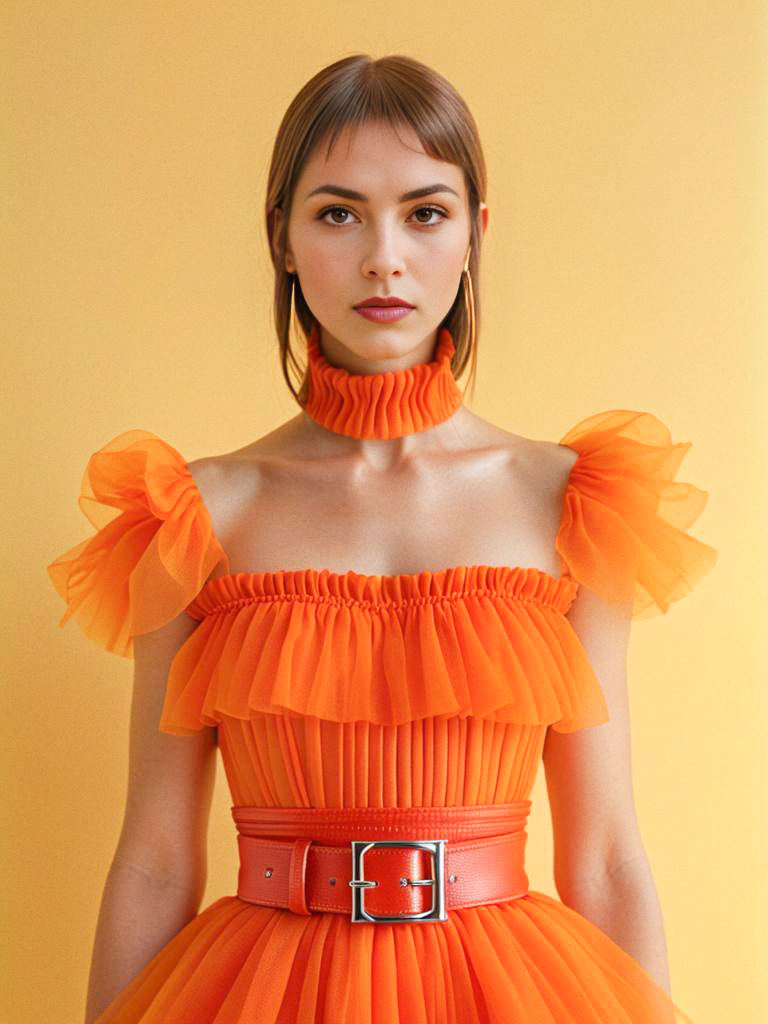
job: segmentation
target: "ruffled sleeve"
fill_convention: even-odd
[[[85,634],[106,650],[127,657],[133,657],[133,637],[157,629],[181,613],[191,603],[215,567],[221,562],[227,567],[227,557],[214,534],[212,522],[185,460],[177,450],[151,432],[135,429],[121,433],[89,457],[77,503],[97,531],[45,567],[55,588],[68,606],[58,625],[63,626],[73,616]]]
[[[692,442],[672,442],[668,428],[650,412],[611,410],[588,417],[569,430],[560,441],[578,452],[566,486],[562,516],[555,544],[572,577],[605,600],[627,603],[633,619],[643,619],[667,612],[671,604],[689,594],[716,562],[717,550],[685,532],[703,511],[710,494],[691,483],[674,480],[680,465]]]

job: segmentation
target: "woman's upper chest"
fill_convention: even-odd
[[[253,445],[244,451],[199,460],[189,466],[212,520],[214,531],[228,557],[230,573],[307,569],[391,576],[469,565],[532,566],[558,577],[564,568],[553,546],[572,460],[570,450],[556,444],[509,436],[509,441],[461,451],[426,452],[385,469],[373,468],[358,457],[306,459]]]

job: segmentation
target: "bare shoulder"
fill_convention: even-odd
[[[575,449],[556,441],[546,441],[536,442],[544,447],[557,468],[564,474],[567,479],[573,466],[579,458],[579,454]]]
[[[245,502],[255,498],[259,494],[261,482],[259,460],[254,457],[248,459],[248,472],[243,472],[244,457],[235,452],[202,457],[187,464],[204,505],[216,526],[216,532],[220,539],[226,535],[230,529],[235,527]]]
[[[224,502],[234,489],[238,499],[256,495],[263,476],[263,471],[271,463],[282,463],[299,456],[294,440],[296,417],[263,436],[237,449],[200,458],[189,463],[188,467],[204,499],[210,498],[211,502]]]
[[[578,453],[573,449],[556,441],[525,436],[516,434],[488,421],[476,417],[480,430],[486,434],[490,444],[496,444],[508,450],[516,466],[524,476],[557,493],[567,481],[572,467],[578,458]]]

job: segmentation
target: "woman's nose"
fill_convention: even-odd
[[[364,255],[362,263],[362,270],[366,276],[373,272],[380,276],[385,276],[405,269],[405,262],[403,248],[403,239],[398,237],[396,225],[381,225],[371,231],[364,245]]]

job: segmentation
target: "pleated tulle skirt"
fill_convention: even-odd
[[[96,1024],[291,1024],[539,1024],[693,1024],[637,962],[584,916],[546,894],[531,890],[526,896],[504,903],[452,910],[446,923],[353,924],[344,914],[314,913],[308,917],[244,902],[232,895],[219,898],[190,921],[146,966],[99,1017]]]

